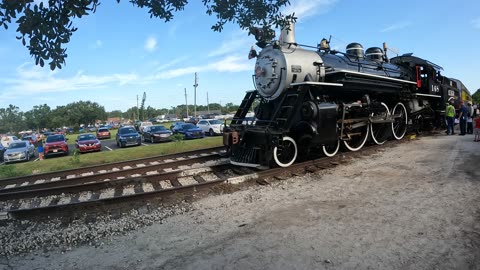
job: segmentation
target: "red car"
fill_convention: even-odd
[[[109,139],[111,138],[111,134],[108,128],[99,128],[96,133],[97,138],[100,139]]]
[[[101,151],[101,142],[92,134],[82,134],[77,136],[75,147],[82,153],[98,151]]]
[[[55,155],[68,155],[69,151],[67,141],[68,140],[64,135],[60,134],[52,134],[54,135],[49,135],[46,139],[44,146],[43,144],[44,153],[44,157],[47,158],[48,156]]]

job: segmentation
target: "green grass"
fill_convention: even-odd
[[[174,142],[152,144],[147,146],[133,147],[129,147],[112,151],[104,151],[95,153],[77,154],[72,156],[58,157],[54,157],[42,160],[31,162],[17,163],[5,165],[0,165],[0,179],[49,172],[91,166],[99,164],[116,162],[147,157],[156,156],[207,148],[222,146],[222,136],[206,137],[202,139],[173,141]]]

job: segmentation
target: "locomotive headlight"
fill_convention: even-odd
[[[263,77],[265,72],[260,66],[256,66],[255,70],[255,74],[256,78],[258,78]]]

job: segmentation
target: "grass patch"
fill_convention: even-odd
[[[0,179],[48,172],[91,166],[99,164],[116,162],[147,157],[170,154],[201,149],[222,146],[223,143],[222,136],[217,136],[213,137],[206,137],[202,139],[188,140],[177,140],[172,142],[151,144],[147,146],[134,146],[121,149],[116,149],[113,151],[104,151],[100,152],[83,154],[77,153],[72,156],[56,157],[29,162],[18,163],[0,166]]]

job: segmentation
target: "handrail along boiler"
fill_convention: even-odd
[[[316,49],[311,49],[296,43],[293,23],[282,30],[280,40],[270,40],[260,29],[254,31],[258,46],[263,49],[257,54],[254,50],[250,53],[250,57],[256,57],[256,61],[253,78],[255,90],[247,92],[229,127],[224,134],[224,143],[230,150],[232,164],[255,167],[262,166],[275,166],[288,167],[298,159],[317,153],[322,153],[327,156],[335,156],[341,145],[349,151],[359,151],[369,139],[376,144],[382,144],[391,137],[398,140],[403,139],[408,127],[418,131],[430,129],[443,123],[445,104],[451,97],[459,101],[459,90],[456,83],[440,74],[443,68],[429,61],[407,54],[388,59],[385,42],[383,48],[369,48],[365,51],[360,43],[349,43],[345,53],[330,49],[329,40],[323,39]],[[254,106],[255,122],[245,122],[245,116]]]

